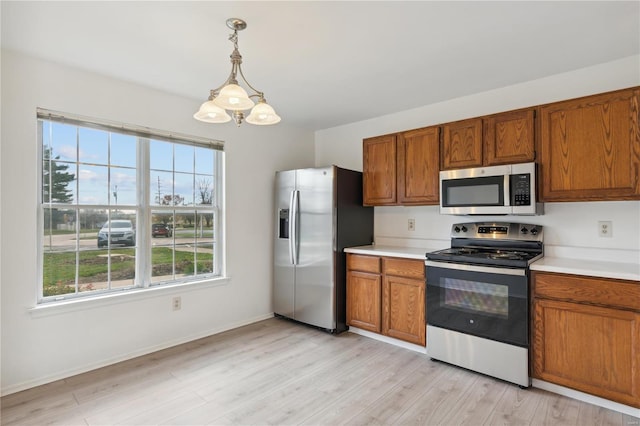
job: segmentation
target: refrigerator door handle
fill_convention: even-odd
[[[298,262],[297,248],[298,244],[297,226],[298,210],[298,201],[299,191],[295,190],[291,193],[289,213],[289,256],[291,264],[296,265]]]

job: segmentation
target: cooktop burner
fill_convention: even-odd
[[[543,256],[542,233],[542,226],[516,223],[482,223],[474,223],[456,224],[452,226],[451,237],[451,248],[425,254],[428,259],[457,263],[479,264],[525,268],[533,262]]]

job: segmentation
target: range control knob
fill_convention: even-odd
[[[457,226],[455,226],[454,229],[455,232],[458,233],[460,232],[460,228]]]
[[[463,232],[467,232],[468,229],[464,226],[463,225],[461,229],[462,231]]]
[[[528,231],[526,227],[522,227],[520,231],[523,234],[527,234]]]
[[[539,231],[538,230],[537,228],[532,228],[531,231],[530,231],[532,235],[537,235]]]

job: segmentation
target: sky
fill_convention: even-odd
[[[76,174],[76,180],[69,183],[74,203],[105,206],[136,206],[136,137],[85,127],[42,120],[43,126],[43,147],[51,147],[54,158],[59,156],[58,163],[69,165],[67,172]],[[150,204],[157,205],[158,195],[162,196],[175,194],[183,197],[183,205],[192,205],[201,201],[198,195],[198,182],[214,183],[214,152],[209,149],[156,140],[150,140]]]

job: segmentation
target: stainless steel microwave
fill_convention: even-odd
[[[475,168],[440,171],[440,213],[458,215],[534,215],[543,214],[543,205],[537,202],[536,195],[536,166],[534,162],[526,163]]]

